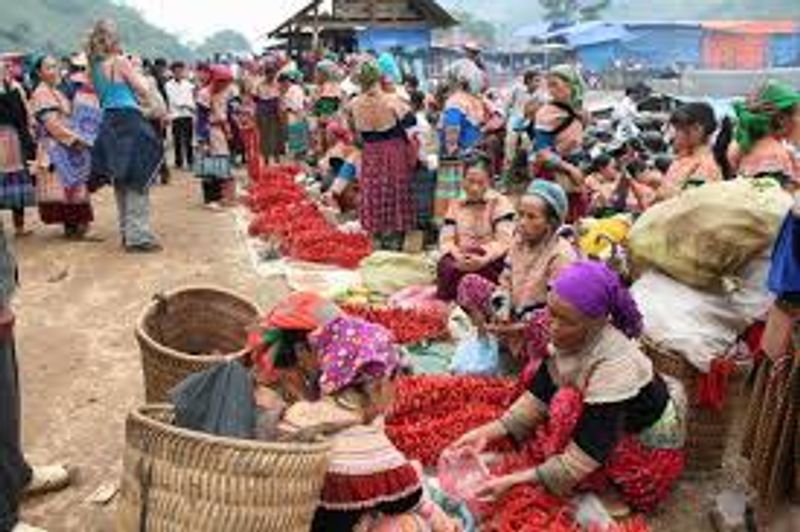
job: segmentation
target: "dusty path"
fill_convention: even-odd
[[[58,229],[35,226],[36,234],[16,243],[22,284],[14,304],[18,317],[17,337],[21,368],[25,448],[31,462],[65,461],[81,470],[75,487],[59,494],[26,502],[23,515],[28,521],[53,531],[76,531],[113,530],[107,517],[110,511],[84,503],[84,499],[105,482],[117,480],[123,445],[123,423],[127,410],[143,401],[143,391],[139,352],[133,334],[135,320],[152,294],[187,284],[213,284],[233,289],[265,305],[279,296],[283,287],[277,282],[260,279],[255,275],[231,213],[212,213],[200,207],[197,181],[180,174],[172,185],[153,189],[154,226],[165,247],[164,253],[146,256],[124,254],[119,247],[113,198],[107,190],[96,196],[96,234],[106,239],[100,243],[78,243],[61,240]],[[31,210],[28,215],[32,221],[37,215]]]

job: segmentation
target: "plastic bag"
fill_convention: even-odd
[[[742,179],[708,184],[685,192],[646,211],[638,220],[629,234],[629,245],[634,266],[640,271],[652,268],[659,269],[676,280],[703,289],[720,289],[724,287],[725,278],[736,274],[740,269],[770,246],[776,237],[781,223],[791,205],[791,196],[780,188],[776,180],[767,179]]]
[[[498,373],[500,368],[499,351],[498,343],[496,338],[490,335],[480,336],[476,335],[462,340],[457,344],[455,355],[451,363],[450,369],[453,373],[460,374],[483,375],[494,375]]]
[[[218,364],[206,370],[191,375],[182,381],[169,392],[170,399],[175,406],[175,424],[180,427],[228,437],[253,439],[256,420],[256,413],[253,395],[253,382],[249,372],[238,360]]]
[[[409,286],[434,284],[435,280],[435,266],[423,255],[412,255],[405,253],[382,251],[377,251],[363,260],[360,265],[360,270],[364,285],[372,291],[389,296]]]
[[[489,470],[475,451],[471,449],[464,449],[455,452],[447,451],[443,452],[439,459],[437,466],[439,484],[442,490],[447,496],[455,501],[470,504],[474,502],[475,496],[478,491],[491,477]]]

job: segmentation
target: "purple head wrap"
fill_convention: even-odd
[[[320,383],[323,393],[328,394],[334,393],[355,384],[381,379],[391,375],[400,365],[399,354],[394,344],[391,332],[383,327],[357,318],[347,317],[339,317],[328,323],[319,331],[311,335],[309,340],[312,347],[320,355],[320,366],[322,373]]]
[[[610,316],[612,324],[630,338],[636,338],[642,333],[642,317],[635,302],[617,274],[602,262],[592,261],[578,261],[565,268],[551,285],[551,289],[561,298],[568,302],[586,316],[595,319]]]

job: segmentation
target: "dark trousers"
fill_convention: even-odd
[[[6,532],[12,529],[17,521],[19,498],[24,488],[30,481],[32,472],[22,453],[20,443],[20,400],[17,364],[13,337],[0,338],[0,532]]]
[[[219,202],[223,200],[223,186],[222,181],[216,180],[204,179],[202,182],[203,200],[206,205],[213,202]]]
[[[193,141],[193,119],[189,117],[174,118],[172,122],[172,127],[175,155],[175,164],[177,168],[182,168],[185,160],[188,166],[188,170],[192,168],[194,162]]]

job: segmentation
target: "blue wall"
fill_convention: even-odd
[[[798,66],[800,61],[800,28],[799,26],[797,32],[793,34],[783,34],[770,36],[768,64],[775,67]]]
[[[654,68],[665,68],[677,62],[690,65],[700,65],[702,55],[702,31],[701,27],[656,25],[635,25],[626,27],[632,35],[631,39],[621,43],[623,57],[637,59]]]
[[[431,34],[430,30],[426,28],[414,29],[391,29],[369,28],[365,30],[357,32],[357,37],[359,49],[363,51],[370,50],[375,50],[379,52],[386,51],[399,47],[409,50],[418,49],[429,49],[431,41]]]

